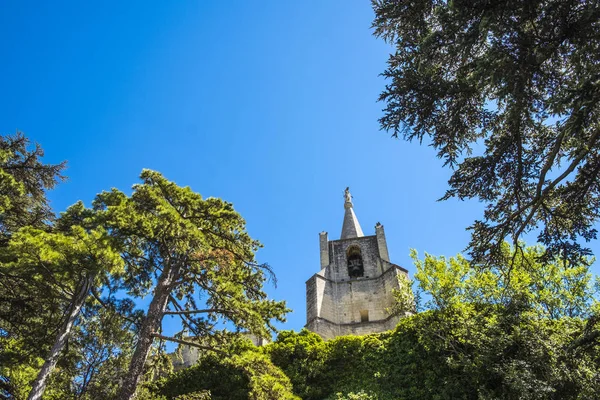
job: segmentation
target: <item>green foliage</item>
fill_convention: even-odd
[[[61,174],[66,166],[65,162],[55,165],[42,163],[41,159],[45,153],[37,142],[32,150],[29,146],[30,142],[21,132],[14,135],[0,136],[0,244],[4,243],[12,233],[22,227],[31,226],[40,228],[54,218],[46,197],[46,190],[51,189],[59,182],[66,178]]]
[[[187,330],[196,336],[204,336],[214,332],[216,322],[226,320],[261,337],[270,335],[272,319],[283,321],[286,310],[285,303],[267,299],[262,287],[271,272],[268,266],[255,264],[254,252],[260,247],[260,243],[252,239],[245,230],[245,221],[233,208],[232,204],[216,198],[204,199],[188,187],[180,187],[164,178],[159,172],[144,170],[141,176],[143,183],[134,186],[134,192],[130,198],[116,190],[100,194],[94,202],[95,208],[101,212],[104,224],[118,242],[122,244],[121,251],[127,267],[122,277],[125,285],[131,295],[143,297],[155,287],[155,276],[158,272],[173,271],[175,278],[168,288],[168,311],[170,315],[180,315]],[[204,296],[203,302],[199,303],[199,298]]]
[[[6,252],[15,256],[14,262],[6,263],[4,267],[15,273],[26,275],[30,282],[48,281],[63,289],[72,282],[78,282],[83,274],[96,275],[101,272],[107,273],[112,272],[116,273],[123,269],[124,263],[119,254],[110,246],[110,238],[102,228],[86,231],[82,226],[72,226],[68,233],[50,232],[28,227],[22,229],[13,235]],[[75,290],[71,288],[66,293],[71,293]]]
[[[181,340],[182,334],[170,338],[157,333],[165,312],[181,317],[184,327],[195,336],[187,340],[203,348],[225,347],[239,336],[239,332],[227,332],[225,322],[261,336],[268,336],[273,318],[282,321],[287,310],[284,303],[267,299],[262,287],[271,272],[268,266],[255,264],[254,253],[260,245],[246,234],[244,220],[233,209],[231,204],[215,198],[204,199],[187,188],[181,188],[152,171],[143,171],[143,184],[135,186],[133,195],[129,197],[116,190],[100,194],[94,203],[94,209],[86,209],[82,203],[76,203],[51,225],[25,223],[20,227],[14,224],[4,230],[6,241],[0,248],[0,285],[8,290],[0,293],[0,396],[25,397],[42,358],[46,359],[32,391],[44,395],[44,399],[113,399],[120,395],[116,390],[126,382],[135,384],[143,373],[148,380],[169,373],[170,362],[154,339]],[[39,203],[28,203],[27,207],[46,207],[45,198],[35,190],[51,187],[51,175],[37,161],[41,148],[30,154],[19,148],[17,152],[0,154],[7,170],[15,171],[22,166],[9,156],[25,157],[23,170],[33,169],[41,174],[22,184],[15,178],[23,175],[4,171],[1,177],[7,188],[16,188],[1,203],[7,216],[15,196],[38,197]],[[257,398],[275,398],[284,390],[277,377],[249,373],[249,384]],[[144,318],[134,312],[132,300],[115,298],[123,296],[123,288],[132,296],[142,297],[152,291],[161,298]],[[143,351],[133,353],[134,336],[145,346]],[[124,372],[135,363],[136,369],[127,376]],[[206,397],[206,393],[195,393],[194,398]],[[20,144],[26,146],[26,140],[17,136]],[[20,208],[19,215],[32,210]],[[192,398],[189,392],[181,398]],[[150,363],[144,363],[150,353]]]
[[[415,278],[428,310],[402,319],[395,330],[381,334],[339,337],[326,342],[307,329],[300,332],[282,331],[274,342],[259,349],[291,380],[294,395],[306,400],[370,399],[374,400],[419,399],[592,399],[600,389],[600,334],[594,312],[597,307],[596,293],[585,259],[578,267],[562,262],[542,264],[537,260],[544,251],[540,246],[514,249],[505,244],[502,249],[507,260],[511,259],[510,280],[506,275],[506,267],[474,269],[462,255],[450,258],[427,255],[420,261],[413,251],[417,271]],[[248,378],[240,375],[238,358],[224,359],[213,355],[204,357],[200,364],[163,380],[154,392],[169,398],[184,393],[193,393],[198,390],[210,390],[214,398],[242,398],[252,391]],[[273,375],[276,371],[265,369],[265,376]],[[401,300],[411,300],[411,296],[401,296]],[[257,353],[245,350],[244,356]]]
[[[356,392],[352,392],[345,394],[344,394],[340,392],[336,393],[336,395],[335,400],[377,400],[378,396],[372,393],[368,393],[363,391],[362,391],[355,393]]]
[[[303,328],[301,332],[297,333],[290,331],[284,331],[279,334],[276,341],[264,348],[274,364],[281,368],[294,384],[294,392],[303,399],[320,398],[326,397],[326,370],[325,362],[328,357],[327,348],[325,343],[320,336]]]
[[[60,375],[63,382],[63,390],[58,398],[67,399],[71,397],[78,400],[113,400],[116,394],[122,374],[126,369],[134,347],[135,329],[130,320],[123,317],[131,315],[134,304],[126,299],[110,307],[104,307],[95,302],[89,302],[83,310],[78,325],[74,331],[69,344],[69,351],[64,355],[65,361],[61,369],[56,375]]]
[[[545,252],[541,246],[511,248],[506,242],[501,248],[499,259],[504,261],[500,264],[483,269],[474,267],[460,254],[455,257],[436,257],[426,254],[424,260],[419,260],[415,251],[410,252],[417,269],[415,278],[418,282],[418,289],[426,294],[430,299],[425,306],[429,309],[441,309],[471,305],[508,305],[519,303],[537,317],[555,319],[563,317],[588,317],[592,315],[598,292],[595,286],[588,266],[592,260],[582,259],[577,266],[559,259],[552,263],[539,262]],[[512,265],[508,270],[505,265]]]
[[[10,398],[9,395],[17,399],[26,398],[30,388],[29,383],[36,377],[37,373],[43,362],[43,359],[31,355],[29,351],[30,344],[16,338],[8,338],[0,337],[0,398]]]
[[[405,274],[400,274],[397,276],[398,282],[398,288],[393,291],[394,301],[394,305],[387,310],[390,314],[409,315],[415,312],[420,301],[420,293],[415,294],[412,288],[414,282]]]
[[[208,354],[202,357],[197,365],[179,372],[148,385],[152,392],[168,399],[188,400],[209,398],[215,400],[259,400],[298,399],[291,393],[291,383],[284,373],[272,364],[269,358],[254,349],[226,357],[215,354]],[[211,397],[206,397],[209,392]]]
[[[13,257],[5,251],[11,236],[21,228],[47,229],[49,224],[54,218],[46,197],[46,190],[51,189],[59,182],[65,179],[61,174],[67,164],[44,164],[41,159],[45,153],[37,143],[32,150],[29,140],[20,132],[14,135],[0,136],[0,396],[23,396],[23,389],[40,362],[39,356],[43,355],[49,344],[52,328],[60,318],[61,301],[51,301],[45,302],[39,298],[44,295],[35,284],[6,267],[6,263],[13,261]]]
[[[211,400],[211,395],[209,391],[198,391],[193,393],[181,395],[176,397],[175,400]]]
[[[590,252],[580,244],[596,237],[595,225],[600,215],[600,157],[598,151],[600,144],[600,96],[598,76],[600,60],[600,9],[596,1],[508,0],[490,2],[486,0],[454,1],[430,0],[372,0],[375,16],[374,33],[395,46],[383,75],[389,81],[379,99],[385,103],[384,115],[380,120],[381,127],[408,140],[430,138],[440,157],[454,169],[445,198],[475,198],[488,204],[483,218],[472,225],[471,257],[478,263],[489,263],[504,240],[509,238],[515,245],[526,232],[539,231],[538,241],[546,245],[548,258],[566,257],[577,262],[580,256]]]
[[[41,229],[30,226],[24,227],[13,233],[6,247],[2,249],[4,263],[0,265],[0,274],[7,276],[12,280],[22,282],[18,289],[6,294],[8,300],[4,305],[6,315],[3,319],[18,329],[7,330],[7,337],[21,337],[23,342],[40,339],[38,343],[32,342],[28,345],[36,349],[36,353],[46,359],[58,359],[60,353],[71,335],[71,328],[66,328],[65,319],[70,318],[77,321],[79,309],[85,302],[90,293],[107,282],[112,274],[123,271],[124,263],[120,255],[111,245],[111,239],[105,230],[100,227],[93,229],[70,223],[89,220],[93,214],[79,203],[67,210],[56,224],[59,229]],[[50,325],[39,329],[39,322],[45,319]],[[13,360],[16,369],[23,360]],[[63,379],[62,384],[69,387],[69,379]],[[48,369],[52,372],[57,361],[54,361]],[[48,347],[53,343],[52,352],[48,352]],[[89,375],[83,379],[87,386]],[[70,363],[64,356],[62,363]],[[39,314],[31,313],[37,307]],[[66,378],[67,374],[61,376]]]
[[[598,343],[584,350],[570,350],[568,345],[585,332],[585,324],[581,319],[564,317],[558,320],[538,319],[526,314],[517,315],[512,309],[502,313],[498,308],[488,307],[484,312],[468,307],[453,307],[445,309],[425,312],[402,319],[395,331],[377,335],[339,337],[327,342],[309,341],[306,333],[287,333],[265,349],[275,363],[290,377],[296,394],[305,400],[348,398],[389,400],[396,399],[590,399],[600,388],[598,377],[600,351]],[[310,375],[297,374],[297,365],[302,365],[305,371],[316,370]],[[315,351],[320,353],[319,359],[314,358]]]
[[[291,380],[296,394],[304,399],[369,398],[382,400],[405,399],[592,399],[600,390],[600,333],[596,311],[598,307],[597,290],[593,284],[586,260],[576,266],[560,261],[548,264],[539,263],[539,256],[545,251],[538,247],[512,249],[506,244],[502,246],[503,256],[512,263],[512,269],[502,267],[475,269],[460,255],[449,259],[427,255],[422,261],[413,253],[417,271],[415,278],[428,311],[402,319],[394,331],[375,335],[338,337],[325,343],[315,334],[304,330],[300,333],[282,332],[275,342],[264,348],[274,364],[281,368]],[[403,302],[411,296],[400,296]]]
[[[140,327],[137,345],[117,398],[123,400],[132,398],[143,374],[145,364],[155,339],[182,342],[187,329],[186,343],[205,349],[219,349],[236,337],[225,329],[226,324],[232,324],[237,331],[247,331],[260,337],[268,337],[273,329],[273,320],[283,321],[286,311],[285,302],[269,300],[262,287],[268,276],[273,276],[269,266],[255,263],[254,254],[261,244],[250,237],[245,228],[245,221],[234,209],[232,204],[216,198],[204,198],[187,187],[181,187],[167,180],[159,172],[144,170],[141,175],[142,183],[135,185],[132,195],[128,196],[116,189],[99,194],[93,204],[103,225],[117,245],[127,267],[120,277],[129,295],[140,298],[152,293],[148,309]],[[179,316],[183,330],[171,337],[159,333],[163,317],[168,314]]]

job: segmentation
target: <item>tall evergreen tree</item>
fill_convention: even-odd
[[[42,398],[48,379],[57,362],[85,302],[92,290],[104,284],[109,276],[123,267],[123,261],[120,256],[111,246],[111,239],[102,228],[87,229],[80,225],[70,225],[74,221],[82,219],[87,224],[86,214],[90,214],[89,210],[85,210],[82,204],[78,203],[63,214],[62,218],[68,222],[58,220],[56,228],[49,232],[31,227],[23,228],[12,235],[5,253],[7,258],[12,258],[11,262],[5,264],[2,269],[24,281],[30,282],[33,288],[38,289],[39,301],[49,300],[52,304],[53,299],[58,298],[56,302],[62,306],[62,316],[49,353],[44,357],[45,362],[32,385],[28,400],[37,400]]]
[[[372,0],[375,15],[374,34],[395,46],[383,75],[389,81],[380,98],[386,106],[380,122],[382,128],[408,140],[428,139],[448,165],[455,169],[449,182],[450,188],[443,198],[476,198],[487,204],[483,219],[474,222],[470,252],[476,262],[493,262],[493,256],[500,255],[502,242],[509,238],[516,246],[525,233],[539,229],[539,241],[547,245],[547,258],[563,257],[577,263],[581,255],[590,253],[581,243],[595,238],[600,205],[600,4],[592,0],[575,1],[553,0],[508,0],[491,2],[486,0]]]
[[[242,329],[263,337],[268,336],[272,318],[282,321],[286,310],[284,302],[268,300],[261,287],[266,280],[265,271],[270,273],[268,266],[255,264],[254,253],[260,245],[247,234],[244,221],[231,204],[215,198],[204,199],[188,187],[182,188],[167,180],[157,172],[144,170],[141,175],[142,183],[134,186],[133,194],[129,197],[117,190],[100,194],[94,204],[101,213],[105,228],[123,246],[120,250],[126,265],[124,284],[133,296],[151,295],[151,300],[138,334],[137,345],[132,357],[128,372],[124,377],[118,400],[131,399],[134,395],[155,339],[170,340],[208,350],[217,350],[228,337],[224,324],[229,324],[238,330]],[[168,337],[161,332],[164,315],[178,315],[192,340],[180,334],[175,337]]]
[[[57,164],[49,164],[42,161],[45,152],[37,142],[32,146],[28,138],[19,132],[13,135],[0,135],[0,366],[5,367],[0,369],[0,397],[14,395],[16,388],[7,372],[8,365],[27,365],[31,359],[44,354],[52,326],[60,319],[60,306],[57,302],[40,300],[38,290],[31,282],[5,268],[7,261],[4,254],[10,238],[19,228],[30,227],[47,230],[54,217],[45,193],[66,178],[62,174],[66,166],[65,162]]]
[[[44,164],[41,159],[44,155],[44,151],[39,144],[35,143],[32,150],[29,141],[22,133],[18,132],[14,135],[0,136],[0,245],[6,243],[10,234],[22,227],[31,226],[41,228],[54,219],[54,215],[49,205],[46,195],[46,191],[55,187],[57,183],[66,180],[62,173],[66,166],[66,162],[55,164]]]

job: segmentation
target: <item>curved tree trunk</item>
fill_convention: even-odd
[[[130,362],[129,371],[125,377],[121,388],[117,396],[116,400],[128,400],[133,399],[139,382],[142,376],[144,367],[154,339],[154,335],[160,330],[162,320],[170,294],[179,274],[177,268],[169,268],[168,270],[164,270],[158,280],[152,301],[149,306],[147,315],[140,330],[138,342],[134,353]]]
[[[27,400],[37,400],[41,399],[46,387],[47,379],[55,367],[61,352],[69,337],[75,321],[80,312],[83,305],[89,293],[96,275],[92,275],[83,277],[69,307],[69,311],[65,320],[58,333],[53,346],[34,382]]]

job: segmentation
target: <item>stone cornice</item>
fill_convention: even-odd
[[[337,281],[325,277],[317,273],[307,280],[306,284],[314,278],[319,278],[326,281],[336,283],[348,283],[375,280],[379,279],[390,272],[395,270],[399,270],[405,273],[409,273],[407,270],[395,264],[386,262],[382,260],[383,263],[390,265],[390,268],[386,269],[381,275],[374,277],[363,277]]]
[[[336,323],[325,318],[320,317],[316,316],[306,323],[305,327],[308,328],[309,324],[316,320],[321,320],[335,326],[354,326],[374,324],[382,323],[386,323],[391,319],[398,316],[397,312],[396,314],[392,314],[387,317],[383,319],[370,321],[360,322],[340,323]]]

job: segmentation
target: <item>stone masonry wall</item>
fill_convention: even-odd
[[[380,276],[371,278],[364,277],[352,279],[348,278],[337,282],[326,278],[324,271],[314,275],[307,283],[307,328],[319,334],[326,339],[345,334],[364,334],[384,331],[394,328],[400,317],[390,315],[388,310],[393,304],[393,290],[399,288],[397,274],[406,274],[406,271],[395,265],[378,259],[378,263],[384,271]],[[368,312],[368,322],[361,322],[361,312]]]
[[[306,325],[306,328],[320,335],[325,340],[329,340],[342,335],[364,335],[374,333],[387,331],[395,328],[401,318],[399,315],[389,316],[386,320],[380,321],[373,321],[366,323],[336,324],[321,318],[317,318]]]

